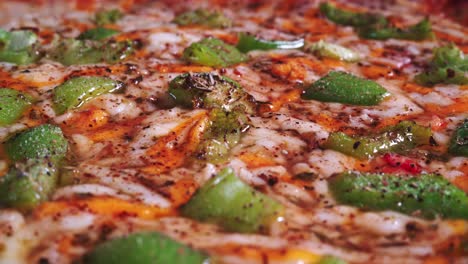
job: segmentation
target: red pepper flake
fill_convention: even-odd
[[[422,167],[413,160],[409,158],[393,153],[386,153],[383,157],[384,161],[389,165],[392,167],[397,168],[409,173],[410,174],[420,174],[422,170]]]

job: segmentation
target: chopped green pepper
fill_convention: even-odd
[[[389,152],[394,152],[403,153],[415,147],[423,145],[429,145],[432,134],[430,128],[424,127],[410,121],[403,121],[396,125],[387,127],[381,134],[370,136],[357,136],[351,137],[341,132],[337,132],[331,133],[329,137],[321,146],[327,149],[331,149],[362,160],[370,158],[377,154]]]
[[[239,232],[243,233],[267,231],[272,223],[281,217],[283,209],[282,205],[268,196],[262,194],[243,182],[235,176],[233,170],[229,168],[225,168],[215,177],[210,180],[196,192],[189,202],[181,208],[181,215],[201,221],[220,225],[227,231]]]
[[[253,50],[261,50],[284,49],[298,49],[304,46],[304,39],[300,39],[289,41],[270,41],[262,39],[256,38],[255,36],[245,33],[239,33],[239,40],[237,44],[236,48],[242,52],[246,53]]]
[[[384,88],[377,83],[373,81],[361,78],[348,73],[337,71],[331,71],[325,76],[315,82],[305,90],[302,96],[303,99],[312,100],[316,100],[324,102],[335,102],[354,105],[361,105],[370,106],[379,104],[388,94],[385,88]]]
[[[117,30],[100,27],[90,29],[82,33],[78,36],[78,39],[82,40],[86,39],[93,40],[103,40],[111,37],[119,33],[119,31]]]
[[[18,64],[27,64],[35,62],[39,58],[39,54],[34,46],[37,41],[37,37],[35,33],[27,30],[18,30],[10,32],[5,31],[0,29],[0,61],[8,62]]]
[[[419,22],[405,29],[390,26],[386,27],[380,27],[375,25],[371,25],[366,27],[359,28],[358,31],[361,37],[369,39],[384,40],[392,38],[396,39],[415,40],[421,40],[430,39],[434,37],[430,21],[428,19],[424,19]]]
[[[220,108],[226,111],[231,111],[235,109],[241,109],[248,113],[253,113],[255,109],[254,98],[245,91],[238,83],[231,79],[226,77],[208,73],[203,73],[191,74],[187,73],[178,76],[171,81],[169,85],[169,93],[176,103],[185,107],[192,108]]]
[[[457,128],[453,135],[449,144],[448,152],[452,154],[452,155],[468,157],[468,119],[465,119],[463,123]]]
[[[337,257],[329,255],[325,255],[327,256],[322,257],[317,264],[347,264],[347,262]]]
[[[319,56],[320,57],[324,57],[341,60],[351,62],[357,61],[361,58],[358,53],[339,45],[331,43],[328,43],[322,40],[319,41],[308,46],[306,50]]]
[[[432,86],[439,83],[454,84],[458,84],[463,85],[468,84],[468,79],[465,74],[468,70],[468,59],[464,56],[463,52],[452,43],[448,45],[434,49],[434,53],[432,61],[429,64],[428,70],[417,75],[414,80],[416,83],[427,86]]]
[[[205,66],[218,67],[226,67],[246,61],[248,57],[235,48],[235,47],[228,44],[219,39],[213,38],[206,38],[198,42],[193,43],[183,51],[183,58],[189,62]]]
[[[370,39],[385,40],[391,38],[413,40],[419,40],[430,39],[434,37],[432,30],[430,21],[426,19],[421,20],[420,22],[405,29],[398,28],[390,24],[387,18],[381,15],[369,13],[361,13],[343,10],[340,9],[329,3],[321,3],[320,8],[321,12],[330,20],[338,24],[352,26],[356,28],[361,37]]]
[[[231,148],[238,144],[241,139],[242,135],[249,127],[249,121],[244,112],[237,110],[228,112],[218,109],[212,109],[210,113],[210,120],[209,124],[205,130],[201,141],[197,148],[195,156],[199,159],[205,160],[211,163],[218,163],[223,162],[228,155]]]
[[[113,24],[117,22],[119,20],[124,17],[124,15],[120,10],[116,9],[111,9],[113,10],[106,10],[100,11],[95,14],[95,22],[98,26],[102,26],[108,24]]]
[[[91,64],[104,62],[105,63],[116,63],[127,58],[134,52],[135,46],[133,42],[129,41],[122,41],[118,42],[111,40],[105,42],[86,40],[64,39],[58,43],[49,55],[51,59],[59,62],[65,65],[70,65]]]
[[[7,174],[0,178],[0,205],[6,207],[12,207],[23,210],[28,210],[33,208],[38,204],[48,199],[50,195],[55,188],[57,183],[58,169],[54,164],[46,159],[29,159],[23,163],[17,163],[9,170]]]
[[[103,243],[94,248],[91,252],[84,257],[84,263],[91,264],[128,263],[137,264],[163,263],[204,264],[208,258],[205,253],[195,250],[172,239],[162,234],[154,232],[146,232],[144,233],[137,233],[131,234],[125,237],[117,238]]]
[[[102,94],[115,92],[120,90],[124,87],[123,83],[106,77],[87,76],[85,77],[77,77],[70,79],[58,86],[54,88],[53,107],[57,114],[64,114],[68,109],[78,108],[88,101]]]
[[[14,161],[24,161],[30,159],[38,159],[45,158],[55,162],[62,160],[65,156],[68,148],[68,143],[59,127],[48,124],[44,124],[21,132],[8,139],[4,144],[5,151],[9,158]]]
[[[332,4],[328,3],[322,3],[319,8],[321,12],[330,20],[337,24],[351,26],[355,27],[359,27],[371,25],[378,25],[385,26],[389,23],[387,19],[383,16],[378,14],[366,13],[358,13],[350,11],[343,10],[338,8]]]
[[[391,210],[400,212],[406,214],[432,219],[438,216],[445,218],[455,218],[468,219],[468,196],[461,190],[439,175],[427,174],[423,174],[416,176],[401,176],[385,174],[374,174],[342,173],[331,177],[329,184],[330,189],[337,202],[368,210]]]
[[[215,11],[210,11],[203,9],[195,9],[197,10],[185,12],[179,15],[174,18],[173,22],[179,25],[185,26],[188,25],[201,25],[206,26],[212,28],[226,28],[232,26],[232,21],[228,18],[224,16],[221,12]]]
[[[185,107],[192,108],[206,108],[211,109],[210,116],[210,122],[203,134],[203,138],[198,147],[195,156],[200,159],[215,163],[223,161],[229,152],[229,150],[239,142],[243,132],[247,130],[249,126],[249,121],[247,115],[255,112],[255,104],[252,96],[245,92],[238,83],[226,77],[216,75],[207,73],[200,73],[198,74],[182,74],[171,81],[169,85],[169,93],[176,103]]]
[[[0,88],[0,127],[3,126],[8,125],[13,123],[20,118],[23,114],[32,104],[33,98],[27,94],[12,89],[6,88]]]

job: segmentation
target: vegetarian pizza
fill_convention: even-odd
[[[0,2],[0,263],[132,263],[136,264],[159,263],[299,263],[316,264],[371,263],[468,263],[468,57],[468,30],[448,14],[463,13],[463,9],[448,13],[435,12],[431,1],[246,1],[5,1]]]

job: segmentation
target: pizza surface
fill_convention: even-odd
[[[468,263],[468,76],[468,29],[443,14],[433,13],[429,1],[294,1],[79,1],[1,1],[0,12],[0,263],[320,263]]]

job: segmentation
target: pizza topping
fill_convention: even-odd
[[[5,31],[0,28],[0,61],[8,62],[18,64],[27,64],[35,62],[39,58],[39,54],[35,48],[34,50],[34,46],[37,41],[37,35],[31,31],[25,30],[18,30],[10,32]]]
[[[468,119],[465,119],[463,123],[458,127],[453,135],[449,144],[449,153],[456,156],[463,156],[468,157]]]
[[[320,57],[330,58],[350,62],[354,62],[360,60],[360,54],[352,50],[336,44],[330,43],[321,40],[306,47],[307,51],[319,56]]]
[[[97,27],[97,28],[90,29],[82,33],[78,36],[78,39],[82,40],[86,39],[93,40],[103,40],[111,37],[119,33],[119,31],[117,30],[106,28],[101,27]]]
[[[322,145],[322,147],[340,152],[362,160],[370,158],[379,153],[394,152],[405,152],[415,147],[423,145],[429,145],[431,141],[432,135],[430,128],[424,127],[410,121],[403,121],[396,125],[388,127],[380,134],[372,136],[349,136],[341,132],[337,132],[331,133],[327,140]]]
[[[249,121],[246,115],[253,113],[255,109],[255,105],[251,96],[243,90],[239,84],[229,78],[207,73],[202,73],[198,74],[184,74],[177,77],[170,82],[169,87],[169,93],[178,105],[191,108],[204,108],[211,109],[209,118],[209,122],[203,134],[203,137],[196,151],[196,157],[211,162],[218,162],[223,160],[228,154],[230,149],[238,143],[242,134],[249,128]]]
[[[12,161],[24,161],[30,159],[38,159],[47,158],[54,162],[58,162],[64,158],[67,152],[68,147],[68,143],[59,127],[52,125],[47,124],[35,127],[19,133],[7,140],[4,144],[5,152]]]
[[[56,45],[49,55],[50,58],[65,65],[89,64],[100,63],[116,63],[125,59],[133,53],[136,45],[131,41],[120,41],[118,42],[111,40],[104,42],[88,40],[63,39]]]
[[[182,26],[193,25],[199,25],[206,26],[212,28],[226,28],[232,26],[232,21],[220,12],[216,11],[211,11],[204,9],[195,9],[197,10],[185,12],[175,17],[173,21],[175,23]]]
[[[104,77],[94,77],[77,77],[70,79],[58,86],[54,88],[53,106],[55,111],[58,115],[65,113],[68,109],[78,108],[88,101],[102,94],[114,92],[121,90],[123,87],[123,83]]]
[[[215,38],[206,38],[198,42],[193,43],[183,51],[183,58],[188,62],[204,66],[221,67],[226,67],[240,63],[246,61],[248,58],[248,56],[242,53],[235,47],[228,44],[219,39]]]
[[[84,258],[84,263],[92,264],[119,263],[148,264],[151,263],[173,263],[196,264],[201,264],[206,263],[208,256],[204,253],[193,249],[170,238],[162,234],[154,232],[148,232],[144,233],[137,233],[131,234],[125,237],[117,238],[103,243],[99,245],[87,255]]]
[[[468,78],[465,76],[468,71],[468,58],[465,57],[463,52],[453,44],[451,44],[434,49],[434,54],[432,60],[429,64],[428,70],[417,75],[414,80],[419,84],[427,86],[432,86],[439,83],[454,84],[459,84],[461,85],[468,84]]]
[[[0,127],[11,124],[18,120],[23,114],[32,104],[33,98],[27,94],[12,89],[6,88],[0,88]]]
[[[328,255],[323,257],[315,264],[348,264],[345,261],[335,256]]]
[[[95,17],[94,22],[99,26],[101,26],[109,24],[113,24],[117,22],[119,20],[124,17],[124,15],[120,10],[116,9],[111,9],[113,10],[106,10],[100,11],[95,14]]]
[[[252,113],[255,109],[252,96],[245,92],[241,86],[236,82],[229,78],[213,74],[205,73],[191,74],[187,73],[178,76],[171,81],[169,85],[169,95],[175,100],[177,104],[190,108],[219,108],[225,111],[231,111],[235,109],[240,109],[248,113]]]
[[[189,202],[181,208],[182,215],[204,222],[217,224],[228,231],[245,233],[256,232],[267,232],[273,222],[279,221],[282,217],[283,206],[279,203],[268,196],[257,191],[237,178],[232,169],[226,167],[215,177],[210,180],[196,192]]]
[[[352,26],[356,28],[360,36],[364,38],[371,39],[384,40],[392,38],[398,39],[417,40],[421,40],[433,38],[434,34],[433,34],[430,21],[428,19],[424,19],[418,23],[405,29],[398,28],[390,24],[387,18],[381,15],[369,13],[359,13],[340,9],[329,3],[321,3],[320,8],[321,12],[330,20],[338,24]]]
[[[369,80],[358,77],[351,74],[339,71],[331,71],[325,76],[315,82],[306,89],[302,95],[302,98],[308,100],[316,100],[324,102],[335,102],[354,105],[365,105],[367,106],[379,104],[388,94],[387,90],[374,81]]]
[[[298,49],[304,47],[304,39],[300,39],[289,41],[282,40],[280,41],[276,41],[272,40],[272,41],[261,39],[247,33],[239,33],[239,40],[237,44],[236,48],[242,52],[246,53],[253,50],[261,50],[284,49]]]
[[[400,176],[387,174],[357,173],[348,172],[336,175],[331,178],[329,182],[329,187],[335,199],[340,203],[354,206],[362,209],[379,211],[386,210],[391,210],[414,216],[432,219],[436,217],[468,219],[468,196],[461,190],[439,175],[429,174],[423,174],[416,176]]]
[[[0,205],[6,207],[11,207],[23,210],[28,210],[32,209],[41,202],[46,201],[55,189],[58,179],[58,167],[47,159],[27,159],[24,163],[20,162],[15,163],[9,170],[7,174],[0,178]]]

